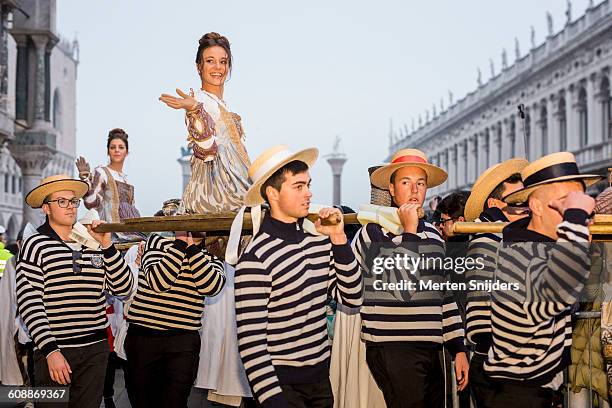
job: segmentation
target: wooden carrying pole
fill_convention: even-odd
[[[501,233],[503,228],[509,223],[497,222],[454,222],[453,233],[458,234],[494,233]],[[589,227],[591,234],[595,236],[595,240],[600,240],[596,237],[598,236],[610,235],[611,239],[604,239],[607,241],[612,240],[612,215],[605,214],[596,214],[593,220],[594,222]]]
[[[147,217],[127,219],[120,223],[108,223],[102,224],[95,229],[96,232],[152,232],[175,231],[193,231],[214,233],[227,235],[230,231],[231,225],[236,215],[234,212],[218,212],[209,214],[195,215],[188,215],[152,217]],[[252,231],[252,221],[250,213],[245,213],[243,223],[243,231]],[[344,220],[345,224],[358,224],[356,213],[344,214]],[[330,217],[322,220],[322,225],[335,225],[340,222],[339,218]],[[310,214],[306,217],[313,222],[319,219],[317,214]]]

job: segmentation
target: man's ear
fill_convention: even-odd
[[[42,209],[45,214],[46,215],[50,215],[50,211],[49,204],[43,204],[41,207]]]
[[[543,204],[541,200],[539,198],[535,197],[531,197],[528,202],[531,214],[534,216],[542,216],[543,212]]]
[[[279,200],[279,191],[277,191],[274,187],[270,186],[267,186],[265,190],[266,195],[268,200],[268,202],[275,201],[275,202]]]
[[[389,191],[391,196],[394,197],[395,197],[394,190],[394,186],[391,182],[389,185]]]

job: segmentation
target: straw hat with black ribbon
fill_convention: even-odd
[[[371,174],[371,183],[375,186],[380,189],[388,190],[391,182],[391,176],[399,169],[405,167],[417,167],[422,169],[426,173],[427,179],[427,186],[430,188],[435,187],[445,182],[448,176],[444,170],[428,162],[427,157],[422,151],[415,149],[402,149],[393,155],[390,163],[382,166]]]
[[[309,148],[295,152],[290,151],[286,145],[277,145],[266,150],[253,162],[248,171],[249,176],[253,184],[246,193],[244,197],[244,203],[246,207],[251,207],[263,204],[265,200],[260,191],[262,186],[274,173],[285,165],[293,161],[303,161],[310,169],[315,162],[318,156],[318,148]]]
[[[513,158],[497,164],[490,167],[481,174],[474,184],[464,210],[464,214],[466,221],[471,222],[480,216],[489,197],[494,190],[505,180],[514,174],[521,172],[529,163],[526,159],[520,158]]]
[[[84,181],[73,179],[66,175],[61,174],[47,177],[40,182],[39,186],[31,190],[26,196],[25,200],[28,205],[33,208],[41,208],[46,197],[55,192],[62,191],[73,191],[76,197],[80,199],[86,194],[89,188],[88,184]]]
[[[526,203],[530,194],[539,187],[553,183],[576,180],[583,182],[586,188],[601,180],[604,176],[592,174],[580,174],[574,155],[568,152],[558,152],[543,157],[527,165],[521,172],[524,187],[504,197],[502,200],[508,203]]]

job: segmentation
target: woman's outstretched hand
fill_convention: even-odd
[[[198,103],[193,95],[193,90],[191,95],[189,95],[177,88],[176,91],[179,97],[167,94],[162,94],[158,99],[168,106],[174,109],[184,109],[188,111],[195,109]]]

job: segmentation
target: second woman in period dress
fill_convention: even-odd
[[[141,217],[135,205],[134,192],[134,186],[128,182],[127,175],[123,172],[124,164],[129,152],[128,134],[122,129],[116,128],[109,131],[107,142],[107,153],[109,157],[109,165],[96,167],[92,173],[89,165],[83,157],[79,157],[76,163],[80,178],[88,183],[90,188],[84,198],[84,203],[87,209],[96,209],[101,219],[107,222],[117,223],[129,218]],[[142,239],[141,234],[117,233],[116,237],[120,240]]]

